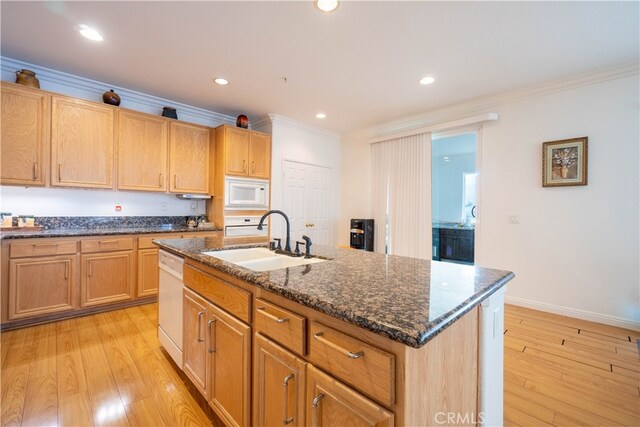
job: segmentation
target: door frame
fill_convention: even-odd
[[[281,188],[281,201],[284,206],[286,185],[284,185],[285,181],[285,165],[287,162],[316,167],[324,168],[330,171],[331,181],[331,185],[330,192],[331,196],[329,202],[329,210],[332,214],[330,220],[329,229],[330,241],[328,246],[336,246],[337,237],[335,234],[335,223],[338,218],[335,214],[335,197],[336,191],[335,172],[333,168],[325,165],[302,161],[286,157],[282,157],[281,164],[281,176],[280,178],[282,183]]]
[[[474,229],[474,265],[479,265],[482,258],[483,251],[481,246],[482,238],[482,212],[483,200],[482,196],[483,182],[482,164],[483,146],[483,123],[447,130],[440,131],[432,133],[432,140],[455,136],[464,134],[475,133],[476,137],[475,165],[477,174],[476,181],[476,221]]]

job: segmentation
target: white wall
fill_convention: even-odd
[[[332,201],[333,207],[329,211],[335,213],[332,219],[333,245],[338,239],[338,230],[340,195],[340,188],[338,184],[340,180],[340,157],[341,153],[339,136],[319,128],[315,128],[275,114],[270,114],[267,119],[260,120],[255,123],[254,129],[272,134],[271,209],[283,209],[283,161],[288,160],[325,167],[333,170],[333,176],[334,196]],[[271,222],[271,236],[285,235],[284,221],[277,219]]]
[[[0,206],[1,212],[10,212],[16,215],[54,216],[183,216],[192,215],[192,205],[197,215],[205,212],[204,201],[196,201],[182,200],[173,195],[125,191],[93,190],[53,188],[28,188],[8,186],[1,186],[0,191],[1,196]],[[115,211],[115,205],[121,205],[122,211]]]
[[[478,265],[515,271],[516,277],[511,283],[507,295],[509,301],[536,308],[623,326],[640,326],[640,199],[640,131],[639,84],[637,71],[632,75],[565,89],[493,105],[473,112],[498,112],[500,119],[483,125],[480,219],[476,261]],[[541,184],[542,142],[581,136],[589,136],[588,187],[543,188]],[[343,149],[341,230],[348,226],[348,217],[365,216],[369,213],[369,195],[357,190],[367,183],[370,172],[367,137],[372,136],[372,131],[362,131],[345,139]],[[519,215],[520,224],[509,224],[508,215]]]
[[[140,216],[191,215],[192,201],[178,200],[175,195],[103,190],[32,188],[1,186],[0,191],[0,210],[19,214],[33,214],[39,216],[113,216],[119,215]],[[224,115],[104,83],[65,73],[6,57],[0,57],[0,76],[3,81],[15,82],[15,71],[24,68],[35,71],[40,82],[41,89],[102,103],[102,94],[109,89],[114,89],[122,98],[121,107],[152,114],[161,114],[163,106],[175,106],[180,120],[213,127],[226,123],[235,124],[235,118]],[[205,213],[204,203],[197,203],[197,214]],[[120,203],[123,208],[121,212],[115,212],[115,203]]]

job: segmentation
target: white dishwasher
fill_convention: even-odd
[[[158,318],[158,337],[161,344],[171,356],[177,365],[182,369],[183,301],[183,259],[170,253],[160,250],[159,253],[159,279],[158,302],[159,309]]]

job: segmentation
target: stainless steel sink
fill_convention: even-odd
[[[203,252],[203,254],[258,272],[268,271],[323,262],[328,260],[319,258],[315,258],[293,257],[273,252],[266,248],[248,248],[244,249],[232,249],[217,251]]]

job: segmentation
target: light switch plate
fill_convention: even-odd
[[[508,222],[511,224],[520,224],[520,220],[519,215],[511,214],[512,215],[508,215]]]

